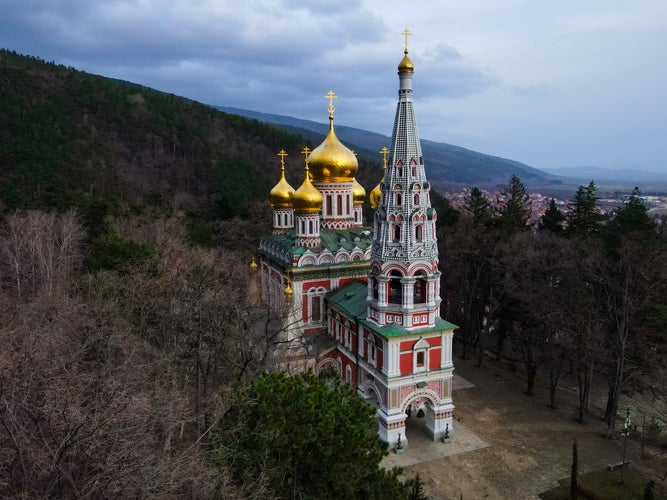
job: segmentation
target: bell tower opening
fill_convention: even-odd
[[[392,271],[390,275],[390,290],[389,303],[396,304],[402,304],[402,285],[401,281],[402,275],[397,271]]]

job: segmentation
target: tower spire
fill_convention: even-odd
[[[397,108],[390,149],[383,148],[381,152],[386,169],[382,183],[384,196],[378,196],[380,192],[371,195],[372,201],[379,198],[374,221],[375,235],[371,257],[371,269],[375,269],[375,275],[370,275],[368,316],[380,325],[398,322],[409,330],[426,326],[432,327],[439,316],[439,285],[438,254],[435,227],[436,214],[430,204],[429,196],[430,186],[426,178],[412,96],[412,77],[414,67],[407,56],[407,42],[410,32],[406,29],[402,33],[405,37],[405,55],[399,66],[399,87]]]

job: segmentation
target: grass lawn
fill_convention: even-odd
[[[579,475],[578,481],[580,489],[579,499],[606,500],[642,500],[644,496],[644,491],[649,481],[646,477],[630,466],[625,469],[624,480],[624,485],[620,484],[621,470],[611,471],[605,470],[595,471],[585,474]],[[540,498],[547,500],[569,500],[569,478],[561,481],[562,486],[556,487],[541,494]],[[656,484],[654,490],[656,499],[667,500],[667,489],[664,483],[658,480],[654,480]]]

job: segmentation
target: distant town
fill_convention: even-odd
[[[528,194],[530,198],[532,211],[529,221],[534,224],[547,209],[552,198],[556,201],[559,209],[565,213],[569,211],[569,207],[572,203],[572,199],[560,199],[554,196],[534,192]],[[640,196],[648,210],[648,213],[660,223],[664,223],[667,218],[667,193],[660,195]],[[597,201],[601,214],[610,214],[630,196],[630,191],[624,192],[619,191],[612,194],[607,193]],[[444,192],[444,196],[449,200],[453,207],[458,209],[463,207],[466,198],[470,196],[471,188],[466,187],[456,191],[450,191]],[[493,206],[498,200],[502,200],[503,196],[500,189],[492,190],[480,189]]]

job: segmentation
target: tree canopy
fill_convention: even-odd
[[[230,396],[232,403],[215,428],[213,451],[217,463],[231,465],[237,480],[243,482],[264,482],[270,493],[281,498],[309,498],[328,499],[351,498],[406,498],[411,487],[398,481],[395,472],[387,472],[378,465],[387,452],[387,444],[380,440],[376,431],[375,410],[364,402],[349,385],[333,373],[316,375],[311,372],[289,376],[281,372],[264,375],[248,386],[239,385],[234,388]]]

